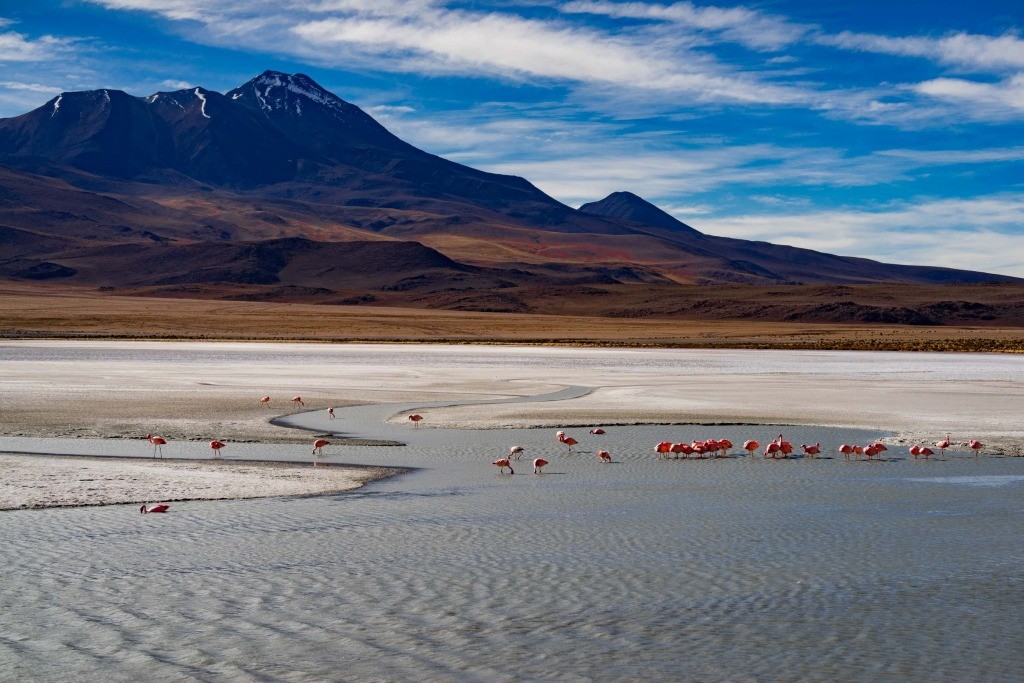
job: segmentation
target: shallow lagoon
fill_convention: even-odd
[[[772,439],[781,429],[769,426],[612,426],[602,438],[569,429],[582,443],[570,457],[550,429],[450,431],[373,422],[404,406],[344,409],[332,423],[320,412],[294,418],[310,427],[390,438],[402,435],[407,447],[329,447],[330,461],[415,467],[411,473],[339,496],[175,504],[171,515],[140,516],[134,506],[0,513],[0,559],[5,569],[0,601],[0,679],[178,678],[250,680],[539,679],[590,680],[1015,680],[1024,672],[1022,599],[1024,459],[952,457],[944,462],[811,460],[660,461],[651,450],[656,441],[714,437]],[[147,442],[0,439],[0,448],[101,454],[149,453]],[[792,426],[783,430],[792,442],[866,442],[880,433]],[[308,459],[309,446],[236,444],[230,452],[237,458]],[[500,475],[489,463],[517,442],[528,449],[514,476]],[[205,457],[206,444],[172,444],[167,455]],[[528,460],[540,454],[552,461],[543,476],[531,475]],[[593,456],[599,446],[612,452],[615,462],[604,466]]]

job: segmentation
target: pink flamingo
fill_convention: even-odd
[[[164,513],[169,510],[170,506],[169,504],[158,504],[148,507],[148,503],[144,503],[140,509],[140,513],[144,514],[151,513]]]
[[[692,452],[702,459],[707,452],[707,447],[703,443],[695,442],[691,445]]]
[[[944,450],[950,446],[950,435],[947,434],[945,440],[935,443],[935,446],[940,449],[940,453],[944,458]]]
[[[934,451],[927,447],[922,447],[919,451],[919,455],[923,456],[926,460],[929,456],[934,454]]]
[[[533,461],[534,473],[537,474],[542,474],[542,468],[548,464],[547,460],[542,458],[538,458]]]
[[[322,450],[324,446],[328,445],[332,443],[325,439],[321,438],[316,440],[313,445],[313,449],[312,454],[322,456],[323,454]]]
[[[878,452],[873,445],[868,445],[863,448],[863,452],[867,457],[868,460],[871,460],[874,456],[878,454]]]
[[[524,447],[516,445],[510,448],[509,458],[518,460],[521,455],[524,451]]]
[[[571,437],[566,436],[564,432],[558,432],[558,440],[567,446],[570,453],[573,446],[578,444],[577,440]]]
[[[910,453],[916,460],[920,454],[921,449],[920,445],[915,444],[908,449]]]
[[[164,438],[150,434],[146,437],[154,447],[154,453],[153,458],[157,457],[158,452],[162,459],[162,446],[167,444],[167,442]]]
[[[804,456],[808,456],[812,458],[820,453],[820,442],[810,446],[806,445],[801,445]]]
[[[864,455],[865,453],[864,448],[858,445],[854,445],[853,448],[853,453],[858,456]]]
[[[755,451],[760,447],[759,441],[753,440],[748,440],[743,443],[743,448],[748,451],[748,456],[753,456]]]
[[[291,402],[294,404],[299,405],[304,407],[304,403],[301,397],[300,396],[296,396],[291,399]]]
[[[771,457],[772,459],[777,458],[780,451],[781,447],[778,442],[773,441],[766,446],[764,453],[765,458]]]
[[[214,457],[218,457],[220,449],[224,448],[226,444],[218,440],[214,440],[210,442],[210,446],[214,453]]]
[[[495,460],[492,464],[499,467],[499,471],[503,474],[505,468],[508,468],[510,474],[514,474],[514,470],[511,466],[509,458],[506,457]]]
[[[589,434],[596,435],[602,435],[606,433],[604,429],[598,428],[597,428],[590,430]]]
[[[260,403],[265,407],[269,407],[270,397],[271,396],[265,396],[260,399]]]
[[[612,460],[610,453],[602,450],[598,452],[597,457],[606,463],[610,463]]]
[[[329,407],[328,409],[329,419],[334,419],[336,418],[334,410],[334,407]]]
[[[978,457],[980,450],[985,446],[981,442],[973,439],[968,442],[969,447],[974,451],[975,457]]]
[[[679,454],[684,453],[685,449],[687,449],[688,445],[684,443],[676,443],[671,445],[670,451],[678,458]],[[692,449],[689,450],[692,452]]]
[[[720,449],[724,451],[728,455],[730,450],[734,447],[733,443],[727,439],[722,439],[718,441]]]
[[[422,415],[416,414],[411,414],[408,419],[414,423],[414,426],[418,426],[418,423],[424,419]]]
[[[854,447],[846,444],[842,444],[839,448],[839,452],[843,454],[845,459],[849,460],[852,453],[854,453]]]
[[[670,442],[661,442],[656,445],[655,450],[659,455],[659,460],[672,450],[673,444]]]

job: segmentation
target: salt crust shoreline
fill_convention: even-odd
[[[15,510],[113,505],[132,503],[238,499],[295,496],[311,496],[345,492],[405,471],[397,468],[330,465],[313,467],[309,464],[249,461],[144,460],[138,458],[49,455],[29,455],[0,453],[0,510]]]

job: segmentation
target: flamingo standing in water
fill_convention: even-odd
[[[260,399],[260,403],[265,407],[269,407],[270,397],[271,396],[265,396]]]
[[[291,399],[291,403],[304,407],[304,403],[301,397],[300,396],[296,396]]]
[[[734,446],[730,440],[726,439],[722,439],[718,441],[719,447],[726,455],[730,455],[730,451]]]
[[[804,456],[807,456],[813,458],[819,454],[820,454],[820,442],[810,446],[806,445],[801,445]]]
[[[975,457],[978,457],[980,450],[985,446],[981,442],[973,439],[971,439],[968,444],[970,448],[974,451]]]
[[[655,450],[659,455],[659,459],[663,458],[667,458],[666,454],[672,451],[673,444],[670,442],[661,442],[655,446]]]
[[[602,450],[598,452],[597,457],[606,463],[610,463],[612,460],[611,455],[606,451]]]
[[[413,414],[409,416],[409,420],[413,422],[414,426],[418,426],[418,423],[424,419],[421,415],[417,414]]]
[[[743,448],[748,451],[748,456],[753,457],[754,453],[760,446],[759,442],[755,440],[748,440],[743,443]]]
[[[919,451],[919,455],[923,456],[927,460],[929,456],[934,454],[934,451],[927,447],[922,447]]]
[[[560,431],[557,434],[559,442],[564,444],[568,446],[568,450],[571,454],[572,447],[578,444],[577,440],[571,437],[566,436],[565,432]]]
[[[214,453],[214,458],[219,457],[219,453],[220,449],[224,448],[226,444],[218,440],[214,440],[210,442],[210,446]]]
[[[501,458],[496,460],[491,464],[498,466],[500,473],[504,474],[504,469],[508,468],[510,474],[514,474],[514,470],[511,466],[509,458]]]
[[[335,419],[334,407],[329,407],[328,410],[329,419]]]
[[[144,514],[151,513],[164,513],[168,511],[171,505],[167,504],[156,504],[151,507],[148,506],[148,503],[144,503],[140,509],[140,513]]]
[[[167,444],[167,442],[164,438],[150,434],[146,437],[154,447],[154,453],[153,458],[157,457],[158,452],[162,459],[162,446]]]
[[[913,445],[908,449],[910,454],[917,460],[920,454],[921,448],[919,445]]]
[[[863,452],[867,457],[868,460],[871,460],[874,456],[878,454],[879,451],[873,445],[869,444],[863,448]]]
[[[329,445],[332,443],[325,439],[321,438],[316,440],[313,445],[313,449],[312,453],[314,456],[318,455],[322,456],[323,454],[322,450],[324,446]]]
[[[534,473],[537,474],[542,474],[542,468],[548,464],[547,460],[542,458],[538,458],[533,461]]]
[[[510,449],[509,457],[518,460],[521,455],[524,451],[524,447],[516,445],[518,446],[512,446]]]
[[[590,430],[589,434],[596,435],[602,435],[606,433],[604,429],[598,428],[597,428]]]
[[[950,446],[950,435],[947,434],[945,440],[935,443],[935,446],[940,449],[940,453],[944,458],[944,450]]]
[[[781,448],[778,442],[774,441],[766,446],[764,453],[764,458],[772,457],[773,459],[778,457],[778,453],[780,452]]]
[[[689,447],[688,444],[682,443],[676,443],[671,445],[670,452],[672,453],[678,458],[679,454],[684,454],[688,449],[692,454],[692,448]]]
[[[845,459],[849,460],[852,453],[854,453],[854,447],[846,444],[842,444],[839,448],[839,452],[843,454]]]

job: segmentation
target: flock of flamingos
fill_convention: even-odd
[[[729,439],[710,439],[688,443],[659,442],[654,449],[660,458],[675,459],[731,458],[734,445]],[[889,450],[883,443],[876,442],[864,446],[843,444],[837,449],[846,459],[881,459],[882,453]],[[795,450],[793,444],[780,435],[765,446],[762,457],[775,459],[793,457]],[[514,474],[511,462],[519,460],[525,449],[521,446],[512,446],[508,456],[492,461],[502,474],[507,469],[510,474]],[[909,453],[915,459],[922,458],[927,459],[936,453],[930,447],[916,444],[909,448]],[[580,442],[563,431],[558,431],[556,437],[560,443],[566,445],[569,453]],[[162,457],[162,446],[167,444],[167,439],[150,434],[147,438],[154,448],[153,455]],[[801,444],[802,457],[815,458],[822,453],[819,442],[812,445]],[[313,444],[314,465],[319,464],[315,457],[323,455],[323,447],[331,444],[327,439],[317,438]],[[757,440],[748,440],[741,445],[749,457],[755,457],[761,445]],[[943,459],[946,449],[950,447],[950,435],[934,444]],[[532,461],[534,474],[540,474],[549,461],[541,457]],[[212,440],[210,446],[216,459],[226,445],[222,440]],[[971,438],[967,443],[977,457],[984,444]],[[598,450],[597,457],[601,462],[608,463],[612,461],[610,453],[604,450]],[[416,425],[425,418],[413,413],[408,419]],[[290,399],[295,406],[305,406],[301,396]],[[588,433],[597,436],[605,434],[605,429],[595,428]],[[259,400],[263,406],[269,407],[270,397],[266,395]],[[328,409],[329,419],[335,419],[334,407]]]

